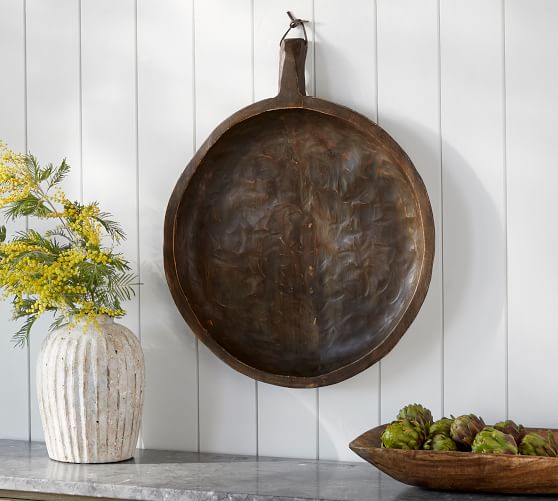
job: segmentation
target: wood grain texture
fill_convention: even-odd
[[[457,415],[472,412],[482,415],[487,422],[495,422],[506,416],[506,221],[504,148],[503,13],[501,0],[479,1],[441,1],[441,114],[443,178],[444,320],[444,392],[445,412]],[[474,371],[463,377],[465,359],[474,363]],[[491,392],[482,391],[489,379]],[[467,27],[475,24],[474,33]]]
[[[439,113],[438,18],[438,3],[434,0],[419,2],[411,0],[378,0],[378,83],[379,101],[378,116],[379,124],[388,131],[411,157],[428,190],[434,215],[434,224],[438,230],[436,234],[436,253],[431,284],[428,296],[415,321],[395,350],[381,362],[381,421],[389,421],[404,404],[417,401],[438,412],[442,413],[442,314],[441,173]]]
[[[164,205],[160,202],[168,198],[176,178],[193,152],[193,84],[191,76],[193,70],[192,1],[179,0],[162,3],[156,0],[139,0],[138,5],[138,58],[139,195],[139,234],[141,287],[140,306],[140,329],[148,376],[146,383],[146,398],[142,431],[142,446],[169,449],[196,450],[198,445],[197,370],[196,342],[172,302],[164,276],[161,245],[163,234]]]
[[[315,3],[315,20],[316,96],[347,106],[360,112],[373,121],[377,121],[376,40],[376,2],[368,0],[352,0],[350,6],[351,29],[344,22],[340,22],[347,14],[347,5],[337,0],[321,0]],[[319,459],[355,461],[358,457],[346,445],[350,439],[372,426],[378,423],[379,363],[354,377],[330,387],[319,388]]]
[[[51,162],[57,166],[65,157],[71,167],[71,171],[61,186],[71,200],[81,200],[81,156],[80,65],[79,4],[72,0],[27,0],[27,53],[28,149],[44,164]],[[35,323],[30,340],[30,381],[31,439],[43,441],[44,437],[39,412],[36,389],[36,364],[42,341],[46,338],[52,318],[48,314]],[[29,226],[40,232],[52,227],[50,222],[29,218]],[[56,36],[52,36],[52,26],[58,26]]]
[[[0,140],[7,143],[14,150],[24,152],[26,148],[26,116],[25,21],[23,0],[7,0],[0,3],[0,60],[5,73],[10,78],[0,78]],[[19,324],[11,321],[10,304],[3,300],[0,305],[0,323],[3,334],[0,339],[0,400],[9,412],[0,412],[0,431],[2,438],[21,439],[25,440],[29,438],[29,410],[28,406],[29,390],[28,354],[27,349],[14,349],[10,336],[19,329]],[[25,229],[25,221],[9,224],[9,234]],[[1,225],[6,223],[3,214],[0,218]]]
[[[532,2],[513,0],[506,4],[507,150],[508,209],[509,352],[509,413],[511,418],[523,421],[527,425],[539,425],[553,427],[558,426],[558,401],[547,397],[556,393],[557,383],[553,373],[558,345],[556,333],[556,318],[558,262],[554,251],[558,246],[558,234],[555,229],[554,215],[558,210],[556,191],[558,180],[555,157],[556,129],[556,116],[558,112],[558,67],[554,64],[558,39],[556,21],[558,17],[558,3],[551,1]]]
[[[530,456],[483,454],[477,454],[469,452],[451,452],[390,449],[381,447],[381,435],[387,425],[384,424],[366,432],[351,442],[350,448],[364,459],[395,479],[413,486],[450,491],[466,491],[489,492],[504,494],[558,494],[558,481],[555,470],[558,466],[558,458]],[[547,429],[531,428],[527,431],[535,431],[545,434]],[[552,430],[555,437],[558,437],[558,430]]]

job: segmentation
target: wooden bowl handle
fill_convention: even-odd
[[[278,97],[291,101],[297,101],[301,97],[306,95],[305,82],[305,62],[307,50],[307,40],[300,38],[283,39],[281,43],[279,82],[279,92]]]

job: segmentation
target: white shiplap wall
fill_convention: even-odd
[[[558,351],[555,317],[558,231],[555,227],[557,171],[554,148],[558,107],[558,2],[551,0],[198,0],[0,0],[0,137],[17,150],[30,150],[46,163],[67,156],[74,169],[66,187],[75,198],[97,199],[125,225],[129,238],[124,249],[144,283],[125,321],[141,338],[147,365],[146,404],[141,442],[146,447],[335,459],[355,459],[346,444],[363,430],[390,419],[401,405],[414,400],[430,406],[436,415],[473,411],[490,421],[508,416],[530,425],[558,426],[558,404],[551,398],[558,386],[552,370]],[[184,165],[213,128],[236,109],[276,93],[279,39],[285,30],[287,9],[310,21],[307,30],[312,43],[307,60],[307,93],[347,105],[379,122],[408,152],[426,182],[435,215],[437,253],[430,291],[420,314],[400,343],[382,362],[346,382],[316,390],[285,389],[255,382],[224,365],[191,335],[169,297],[162,265],[162,225],[167,199]],[[0,306],[0,401],[9,412],[0,413],[0,438],[43,439],[35,403],[34,365],[42,335],[37,329],[28,350],[14,350],[8,341],[13,330],[6,305]]]

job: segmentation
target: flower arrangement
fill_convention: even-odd
[[[108,213],[101,212],[97,202],[86,204],[69,200],[60,187],[71,168],[64,159],[58,166],[49,165],[42,167],[34,156],[15,153],[0,141],[0,206],[8,220],[30,216],[27,229],[17,233],[9,240],[5,226],[0,227],[0,286],[4,298],[12,298],[13,319],[26,319],[13,338],[16,345],[23,346],[27,343],[32,326],[39,317],[48,311],[53,313],[52,329],[77,321],[95,322],[98,316],[121,317],[126,313],[120,304],[134,295],[136,276],[130,272],[129,262],[119,253],[115,252],[115,246],[126,237],[121,227]],[[41,232],[31,228],[37,219],[47,221],[49,229]]]

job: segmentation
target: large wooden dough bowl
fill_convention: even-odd
[[[216,128],[185,169],[170,198],[165,221],[164,256],[167,279],[175,303],[194,333],[220,358],[239,371],[263,382],[292,387],[313,387],[336,383],[365,369],[389,352],[408,328],[424,300],[430,280],[434,250],[434,226],[430,204],[424,184],[405,152],[384,130],[366,118],[342,106],[305,95],[304,66],[307,45],[304,39],[289,39],[282,42],[280,92],[276,98],[264,100],[239,111]]]

